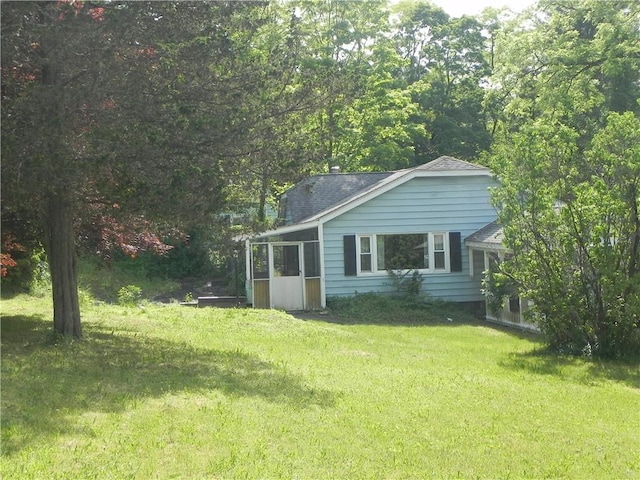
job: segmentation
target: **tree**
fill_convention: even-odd
[[[399,70],[399,76],[406,81],[413,100],[419,107],[419,115],[429,136],[415,145],[416,164],[425,162],[441,155],[451,155],[469,159],[477,157],[481,152],[489,149],[491,138],[487,130],[483,104],[484,92],[483,87],[490,73],[482,24],[472,17],[450,18],[443,10],[428,3],[416,1],[405,1],[398,5],[394,39],[398,53],[407,60],[407,64]]]
[[[593,0],[570,0],[564,1],[542,0],[535,9],[511,22],[507,22],[496,36],[494,69],[486,101],[494,106],[491,110],[497,136],[515,131],[524,124],[542,117],[568,125],[580,133],[581,148],[585,148],[596,131],[603,126],[609,112],[631,111],[640,115],[640,106],[637,101],[640,96],[640,48],[638,44],[640,17],[640,7],[636,1],[619,0],[604,2]]]
[[[381,40],[372,49],[370,72],[365,80],[362,94],[348,105],[336,112],[336,124],[340,127],[341,134],[336,144],[334,156],[335,164],[349,171],[368,170],[396,170],[414,165],[416,157],[416,145],[428,137],[423,123],[418,104],[414,102],[411,92],[402,79],[394,78],[392,72],[402,66],[405,62],[388,43]]]
[[[579,149],[580,133],[562,124],[546,124],[540,120],[513,135],[511,142],[498,146],[494,156],[494,167],[503,181],[493,197],[504,227],[506,246],[513,250],[513,258],[502,264],[503,272],[516,282],[522,295],[534,301],[535,318],[552,347],[574,353],[584,352],[613,357],[637,353],[640,346],[640,121],[633,113],[610,114],[606,126],[596,134],[585,152]]]
[[[103,205],[109,212],[175,223],[188,215],[221,210],[225,157],[239,141],[240,133],[258,121],[240,107],[243,97],[254,95],[262,86],[251,65],[241,62],[251,44],[250,39],[263,21],[264,2],[194,3],[162,2],[109,2],[94,4],[68,0],[58,2],[2,3],[2,138],[2,197],[4,211],[21,212],[38,222],[33,234],[44,243],[52,275],[55,331],[65,335],[82,336],[77,292],[75,218],[81,217],[89,205]]]
[[[305,54],[307,66],[312,66],[319,78],[317,92],[323,92],[323,106],[313,113],[306,125],[306,139],[315,149],[313,156],[319,168],[326,172],[329,166],[339,165],[344,158],[343,141],[349,142],[349,136],[340,120],[345,116],[343,111],[350,108],[353,101],[361,97],[366,89],[366,83],[371,73],[371,57],[373,49],[388,30],[387,11],[383,0],[364,2],[346,2],[333,0],[328,2],[303,0],[291,3],[299,14],[299,27]]]
[[[271,5],[269,12],[271,21],[263,26],[256,39],[249,61],[261,67],[262,95],[249,98],[245,105],[250,111],[259,112],[260,120],[245,132],[246,142],[238,152],[238,161],[226,193],[234,199],[239,210],[250,211],[255,208],[256,229],[267,225],[267,207],[276,192],[282,185],[299,180],[315,165],[318,149],[317,142],[312,141],[312,135],[308,128],[309,118],[322,110],[331,99],[332,65],[326,65],[313,58],[305,37],[303,21],[295,4]]]
[[[427,53],[439,28],[449,22],[450,18],[442,9],[428,2],[417,0],[405,0],[395,5],[393,10],[397,17],[394,23],[394,38],[399,54],[408,62],[400,71],[400,76],[405,79],[408,84],[412,84],[418,81],[428,72],[430,60]]]
[[[576,0],[569,2],[542,1],[528,18],[529,28],[511,30],[512,37],[498,37],[496,74],[490,96],[502,99],[503,110],[493,148],[492,165],[503,183],[493,196],[505,233],[505,242],[515,255],[511,260],[502,264],[503,272],[516,282],[522,294],[534,301],[535,318],[552,346],[561,350],[611,356],[632,355],[640,348],[638,293],[639,284],[638,213],[640,171],[639,138],[640,33],[640,10],[636,2],[597,2]]]

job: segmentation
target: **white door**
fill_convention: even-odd
[[[302,310],[304,307],[304,278],[301,266],[301,243],[274,243],[270,245],[271,247],[271,253],[270,258],[272,259],[271,278],[271,308],[287,310]]]

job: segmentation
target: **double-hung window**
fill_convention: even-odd
[[[368,274],[373,273],[374,269],[373,260],[373,236],[360,236],[357,246],[358,246],[357,257],[357,268],[359,273],[364,274]]]
[[[429,235],[432,240],[432,249],[431,249],[433,256],[433,269],[436,271],[442,271],[447,270],[447,261],[445,235],[444,233],[435,233]]]

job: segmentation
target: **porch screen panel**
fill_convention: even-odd
[[[252,247],[252,279],[269,279],[269,265],[268,244],[253,244]]]
[[[303,246],[304,250],[304,258],[305,276],[306,278],[319,277],[321,275],[320,258],[319,242],[305,242]]]

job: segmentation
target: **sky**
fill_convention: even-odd
[[[507,7],[516,12],[520,12],[535,2],[535,0],[429,0],[433,3],[440,7],[453,17],[458,17],[465,14],[470,15],[475,15],[480,13],[485,7],[495,7],[493,8]]]

